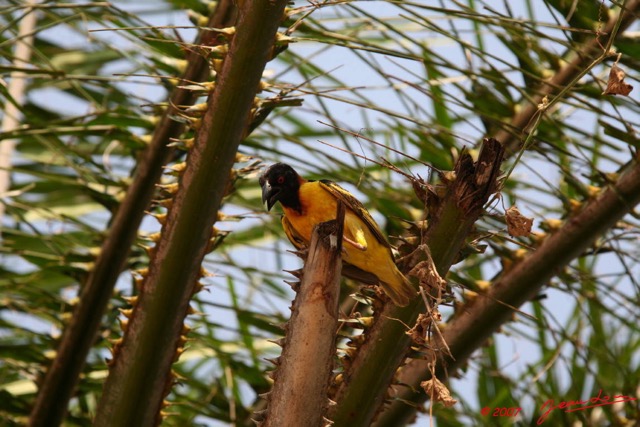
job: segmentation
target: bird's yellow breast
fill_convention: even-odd
[[[309,243],[311,236],[313,229],[317,224],[335,219],[337,208],[337,201],[330,193],[323,189],[319,182],[306,182],[299,187],[299,198],[301,205],[301,212],[285,207],[283,207],[284,213],[294,229]]]
[[[396,269],[389,247],[378,240],[369,227],[350,207],[346,205],[344,228],[344,237],[365,247],[361,249],[356,247],[351,243],[343,242],[343,249],[342,258],[347,262],[363,270],[376,274],[381,280],[391,283],[399,282],[396,276]],[[313,229],[317,224],[335,219],[337,211],[337,200],[329,191],[325,190],[320,182],[306,182],[299,187],[299,198],[301,205],[301,212],[285,207],[283,208],[285,215],[291,226],[302,239],[309,243]]]

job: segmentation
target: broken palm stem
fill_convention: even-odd
[[[265,426],[291,426],[295,425],[320,426],[327,423],[325,418],[329,402],[328,391],[333,369],[336,349],[336,332],[338,325],[339,294],[342,262],[341,255],[345,208],[343,204],[339,202],[336,220],[322,223],[314,228],[301,282],[292,309],[292,316],[285,329],[286,335],[282,342],[283,348],[282,355],[274,361],[276,368],[272,376],[275,382],[272,391],[267,395],[268,407],[264,414],[264,421],[259,424]]]

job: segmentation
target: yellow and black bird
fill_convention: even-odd
[[[343,237],[343,261],[377,277],[379,283],[394,303],[399,306],[406,306],[416,292],[403,274],[396,267],[389,244],[373,219],[364,206],[350,193],[332,181],[324,180],[317,181],[307,180],[299,176],[293,168],[283,163],[276,163],[268,168],[260,178],[259,182],[262,188],[262,200],[270,211],[277,201],[281,203],[284,213],[282,222],[285,233],[294,246],[299,249],[309,244],[314,225],[335,219],[338,200],[342,201],[346,207]]]

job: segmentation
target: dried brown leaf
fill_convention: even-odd
[[[425,254],[426,259],[415,264],[412,270],[407,273],[407,276],[418,278],[420,286],[428,290],[431,289],[439,289],[444,290],[446,287],[446,282],[438,273],[432,258],[429,248],[425,245],[421,245],[416,251],[421,251]]]
[[[634,87],[624,82],[626,74],[624,70],[617,66],[617,64],[613,64],[609,74],[609,78],[606,90],[603,93],[603,95],[617,95],[628,96]]]
[[[430,316],[424,313],[419,314],[419,315],[415,325],[406,333],[410,335],[413,342],[419,345],[423,345],[426,343],[426,339],[430,326],[432,322]]]
[[[527,236],[531,233],[532,224],[534,219],[523,216],[519,211],[517,207],[513,206],[506,211],[505,215],[507,226],[508,232],[512,237],[516,237]]]
[[[425,381],[421,382],[420,386],[424,389],[426,393],[431,397],[432,401],[441,402],[447,407],[451,407],[457,403],[457,400],[453,399],[448,389],[442,382],[437,379],[432,379]]]

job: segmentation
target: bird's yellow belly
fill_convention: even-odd
[[[365,250],[356,247],[351,243],[343,241],[342,256],[343,260],[365,271],[374,273],[381,279],[388,279],[393,283],[395,279],[386,277],[391,271],[395,269],[389,249],[379,242],[351,209],[346,209],[345,218],[344,236],[354,243],[363,238],[366,245]],[[302,205],[302,214],[284,207],[285,214],[293,229],[309,244],[314,226],[320,223],[335,219],[337,208],[337,200],[327,192],[307,184],[300,188],[300,198]],[[355,229],[362,230],[363,235],[358,238],[353,231]]]

